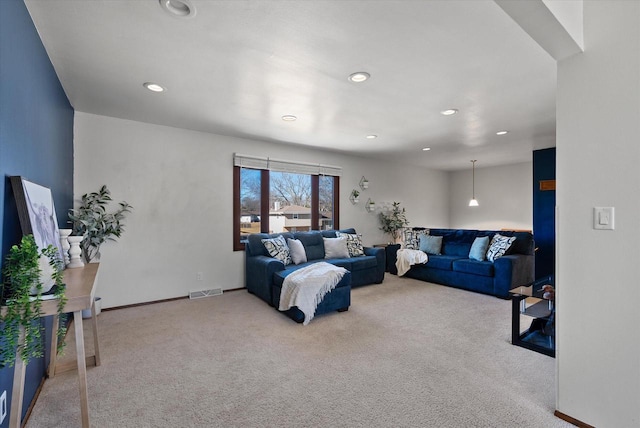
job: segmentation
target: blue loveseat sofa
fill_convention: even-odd
[[[248,292],[257,296],[270,305],[278,308],[281,290],[285,277],[294,271],[314,263],[322,261],[345,268],[348,272],[331,292],[327,294],[317,308],[314,315],[318,315],[337,310],[347,310],[350,305],[350,291],[352,287],[383,282],[386,264],[386,254],[383,248],[374,248],[364,247],[364,256],[344,258],[325,259],[325,251],[323,238],[336,238],[336,230],[325,231],[287,232],[271,234],[259,233],[249,235],[245,248],[245,284]],[[261,239],[274,238],[281,235],[285,238],[296,239],[302,241],[308,261],[297,265],[291,264],[285,266],[283,262],[270,256]],[[304,320],[304,315],[296,306],[285,313],[299,323]],[[351,228],[339,231],[355,235],[355,230]]]
[[[509,298],[509,290],[521,285],[529,284],[534,281],[534,242],[532,233],[526,232],[451,229],[430,229],[429,234],[433,236],[443,236],[441,255],[429,254],[427,264],[413,266],[404,276],[416,279],[451,286],[504,298]],[[470,249],[476,237],[488,236],[491,238],[497,233],[503,236],[515,236],[515,240],[504,255],[492,262],[488,261],[478,261],[469,258]],[[398,245],[387,249],[388,265],[390,273],[396,274],[395,265],[397,250],[401,247]]]

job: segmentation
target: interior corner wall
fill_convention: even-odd
[[[448,202],[450,209],[450,228],[491,230],[510,229],[532,230],[532,195],[531,191],[533,177],[532,162],[514,164],[494,167],[478,168],[477,162],[475,172],[475,196],[479,203],[478,207],[469,207],[468,204],[472,196],[472,169],[470,163],[468,170],[450,172],[450,189]]]
[[[386,242],[390,239],[380,231],[377,213],[368,213],[364,206],[369,197],[380,206],[385,202],[399,201],[407,210],[407,216],[412,225],[448,224],[447,190],[448,175],[444,172],[295,146],[229,137],[84,113],[75,112],[75,159],[74,194],[78,195],[99,189],[104,183],[110,188],[115,203],[123,200],[135,207],[126,220],[126,233],[116,242],[109,242],[101,247],[101,269],[97,292],[102,298],[104,308],[185,296],[191,291],[221,287],[224,291],[244,287],[244,251],[233,252],[232,219],[233,189],[233,152],[305,162],[315,162],[343,167],[343,174],[340,180],[340,228],[353,227],[362,234],[365,246]],[[369,188],[361,191],[359,204],[352,204],[348,198],[352,189],[358,189],[362,175],[369,179]],[[197,281],[197,272],[202,272],[203,280]]]
[[[638,284],[638,243],[640,239],[640,171],[638,165],[640,151],[640,1],[584,1],[584,52],[559,62],[557,100],[557,204],[558,208],[557,263],[557,410],[592,426],[605,427],[640,427],[640,343],[638,339],[640,288]],[[615,207],[615,230],[593,230],[593,208],[597,206]]]
[[[0,99],[0,172],[2,179],[0,186],[0,218],[1,266],[10,246],[18,242],[22,236],[14,197],[8,176],[19,175],[51,189],[60,226],[64,226],[68,210],[73,203],[73,110],[62,88],[25,6],[22,0],[1,0],[0,5]],[[43,378],[49,358],[48,350],[45,358],[30,360],[27,368],[22,416],[23,418]],[[8,398],[7,409],[11,408],[11,388],[13,381],[13,368],[1,368],[0,373],[0,394],[6,390]],[[50,336],[52,322],[49,318],[45,321],[47,336]],[[8,427],[10,417],[6,417],[0,427]]]

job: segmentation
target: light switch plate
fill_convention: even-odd
[[[614,212],[614,207],[594,207],[593,212],[593,228],[597,230],[614,230],[615,223]]]

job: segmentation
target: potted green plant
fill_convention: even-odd
[[[393,202],[392,207],[390,211],[383,211],[379,213],[379,218],[381,225],[380,230],[388,234],[392,237],[393,242],[398,242],[401,238],[401,230],[409,224],[406,218],[405,208],[400,208],[400,202]]]
[[[115,211],[111,213],[107,212],[107,205],[112,201],[111,193],[105,184],[99,191],[85,194],[81,197],[81,204],[79,208],[69,210],[69,217],[72,223],[73,235],[84,237],[80,245],[84,257],[87,263],[100,258],[100,246],[108,240],[114,240],[120,237],[124,231],[124,221],[126,213],[131,212],[133,207],[124,201],[119,203],[119,208]]]
[[[10,249],[3,268],[2,299],[2,309],[1,316],[3,345],[0,349],[0,366],[14,366],[17,354],[26,363],[31,358],[43,357],[43,339],[44,325],[41,321],[43,294],[49,288],[53,289],[53,297],[57,299],[57,311],[61,321],[64,317],[63,309],[66,303],[65,288],[62,282],[61,262],[56,248],[50,245],[40,251],[32,235],[24,235],[19,245],[13,245]],[[63,337],[66,331],[65,322],[60,322],[57,327],[58,351],[62,350],[64,343]],[[22,330],[25,338],[20,339]]]

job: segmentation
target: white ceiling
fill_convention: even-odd
[[[355,1],[190,0],[198,13],[193,17],[179,19],[166,13],[156,0],[26,0],[27,6],[73,108],[79,111],[251,139],[304,145],[383,159],[391,159],[443,170],[470,169],[470,159],[478,159],[477,168],[532,160],[531,150],[555,146],[555,107],[556,63],[493,0]],[[372,78],[358,85],[346,80],[355,71],[368,71]],[[151,93],[141,85],[150,80],[168,88],[165,93]],[[458,108],[459,114],[445,117],[438,112],[448,108]],[[296,115],[297,122],[283,122],[281,115]],[[497,130],[510,130],[506,136],[496,136]],[[367,134],[378,134],[377,140],[364,139]]]

